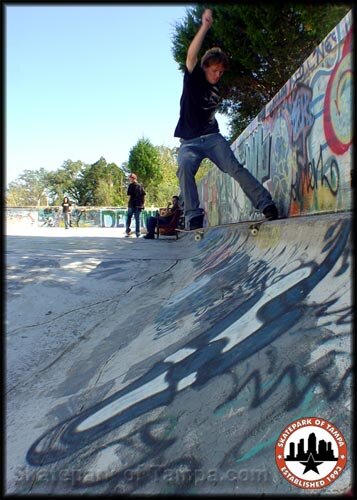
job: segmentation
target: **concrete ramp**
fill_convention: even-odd
[[[247,224],[210,230],[198,244],[190,234],[177,240],[165,238],[154,241],[86,236],[84,229],[73,230],[72,235],[48,237],[7,236],[6,367],[6,494],[188,494],[283,495],[316,493],[316,489],[301,489],[282,476],[275,462],[275,447],[280,434],[292,421],[313,417],[333,423],[345,437],[349,460],[341,475],[321,492],[328,494],[346,494],[351,488],[351,457],[352,272],[350,213],[302,217],[265,223],[256,237],[250,235]]]

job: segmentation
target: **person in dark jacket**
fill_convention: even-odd
[[[128,237],[131,233],[131,222],[133,215],[135,219],[135,229],[136,237],[140,237],[140,216],[141,212],[144,208],[145,198],[146,193],[143,187],[137,180],[137,176],[135,173],[131,173],[129,176],[130,183],[128,187],[127,194],[129,196],[128,205],[128,210],[126,222],[126,236]]]

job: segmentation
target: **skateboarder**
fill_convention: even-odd
[[[239,184],[256,209],[260,211],[269,219],[274,219],[278,218],[278,212],[270,194],[249,171],[241,165],[235,157],[229,143],[219,132],[219,127],[215,117],[215,113],[220,100],[218,83],[224,72],[228,67],[228,57],[220,48],[216,47],[209,49],[198,63],[198,55],[205,37],[213,22],[212,11],[206,8],[202,16],[202,23],[188,49],[185,68],[182,94],[180,102],[180,116],[173,136],[180,138],[180,146],[178,156],[178,167],[177,174],[180,186],[180,203],[184,209],[186,229],[195,229],[203,226],[203,210],[199,207],[200,203],[195,178],[196,174],[203,159],[208,157],[222,171],[233,177]]]

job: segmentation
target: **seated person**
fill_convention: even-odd
[[[179,212],[182,213],[182,211],[179,205],[179,196],[172,196],[172,205],[169,204],[167,208],[164,213],[156,217],[150,216],[147,221],[147,227],[148,233],[143,237],[146,239],[155,239],[155,228],[158,222],[160,227],[166,226],[170,224],[173,218],[177,211],[181,211]]]

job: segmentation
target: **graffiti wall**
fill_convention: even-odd
[[[7,224],[19,224],[24,225],[24,224],[32,226],[37,226],[38,222],[38,209],[29,207],[30,208],[5,208],[5,218]]]
[[[259,179],[271,193],[283,217],[306,214],[345,211],[351,210],[352,121],[352,11],[350,11],[326,37],[297,71],[245,130],[231,145],[237,159]],[[199,188],[201,201],[210,225],[254,218],[254,208],[237,183],[230,177],[215,168],[201,181]]]
[[[127,209],[124,208],[74,207],[71,213],[71,223],[72,227],[101,227],[106,228],[125,227],[125,223],[127,215]],[[58,207],[41,207],[39,208],[6,208],[6,224],[13,224],[30,225],[34,227],[64,227],[64,223],[62,215],[62,210]],[[146,222],[148,217],[156,214],[156,208],[142,211],[140,221],[142,227],[146,227]]]

